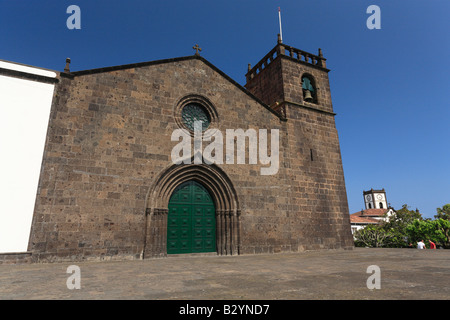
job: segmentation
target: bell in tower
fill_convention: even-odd
[[[315,89],[310,77],[306,76],[305,75],[302,79],[302,83],[303,95],[304,101],[309,102],[314,102],[315,98],[314,100]]]
[[[313,96],[312,98],[311,91],[309,90],[305,90],[304,99],[305,101],[312,102],[313,100]]]

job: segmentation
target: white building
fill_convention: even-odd
[[[388,205],[386,195],[385,189],[377,190],[372,189],[368,191],[363,191],[363,194],[365,206],[366,209],[352,214],[350,215],[351,229],[353,234],[358,230],[363,228],[368,225],[379,224],[384,221],[388,221],[390,216],[395,213],[394,209]]]
[[[27,250],[30,230],[31,226],[47,130],[57,73],[53,71],[11,62],[0,60],[0,148],[1,152],[0,165],[0,252],[22,252]]]

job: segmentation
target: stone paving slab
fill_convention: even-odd
[[[136,299],[167,300],[279,300],[411,300],[420,299],[445,300],[450,299],[450,250],[384,249],[355,248],[354,250],[311,251],[297,253],[230,256],[181,256],[144,260],[11,265],[0,265],[0,299],[27,300],[45,299],[72,300]],[[367,279],[372,275],[366,271],[371,264],[380,267],[381,289],[367,289]],[[80,289],[68,289],[66,283],[71,274],[67,273],[67,268],[71,265],[77,265],[80,269]]]

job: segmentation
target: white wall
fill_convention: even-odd
[[[376,207],[377,209],[381,208],[380,206],[380,202],[382,203],[383,209],[387,209],[387,205],[385,195],[381,193],[375,193],[374,196]],[[379,200],[379,196],[381,197]]]
[[[28,243],[42,159],[54,88],[53,84],[42,83],[0,75],[0,252],[19,252],[26,251]],[[53,77],[57,74],[50,71],[0,61],[0,67]]]

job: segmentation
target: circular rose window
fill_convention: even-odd
[[[211,118],[208,112],[201,106],[197,104],[191,103],[183,107],[181,114],[181,116],[183,123],[189,130],[194,131],[194,121],[202,121],[202,131],[206,130],[209,126],[211,122]]]

